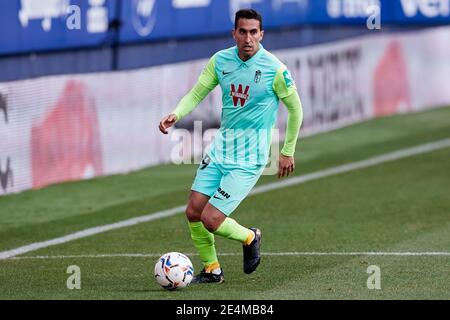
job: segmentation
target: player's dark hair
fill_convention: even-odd
[[[262,17],[256,10],[252,9],[242,9],[238,11],[237,11],[235,15],[235,29],[237,29],[238,20],[241,19],[255,19],[259,21],[260,23],[260,30],[263,30]]]

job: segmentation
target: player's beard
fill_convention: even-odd
[[[256,45],[245,45],[242,47],[240,55],[244,60],[245,61],[249,59],[254,55],[257,54],[255,53],[259,50],[259,46],[258,44]]]

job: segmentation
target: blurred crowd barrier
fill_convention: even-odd
[[[107,46],[117,42],[119,45],[165,39],[175,39],[223,34],[228,34],[233,25],[235,12],[240,8],[251,7],[263,13],[265,29],[275,29],[299,26],[324,26],[351,25],[365,27],[367,20],[375,20],[379,18],[383,25],[399,25],[400,26],[450,24],[450,0],[9,0],[0,2],[0,55],[53,50]]]
[[[202,152],[202,136],[207,129],[214,128],[220,123],[221,105],[221,91],[217,88],[185,119],[167,136],[159,133],[158,124],[161,117],[171,111],[184,94],[194,85],[207,59],[128,71],[54,76],[0,83],[0,194],[13,193],[32,188],[38,188],[54,183],[126,172],[173,161],[175,155],[187,158]],[[303,48],[282,50],[274,52],[290,69],[302,99],[304,115],[301,137],[330,130],[381,116],[418,111],[450,104],[450,27],[440,27],[418,32],[359,37],[337,42]],[[179,131],[192,132],[193,120],[201,121],[201,130],[195,130],[190,139],[181,141]],[[280,138],[283,138],[286,118],[285,108],[280,106],[279,119]]]

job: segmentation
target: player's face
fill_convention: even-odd
[[[232,33],[237,45],[238,50],[240,58],[245,61],[251,58],[259,49],[259,44],[263,37],[264,31],[260,30],[260,22],[255,19],[246,19],[240,18],[237,23],[237,27]]]

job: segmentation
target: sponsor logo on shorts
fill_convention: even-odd
[[[229,194],[224,190],[219,187],[217,191],[217,192],[225,198],[227,199],[230,198],[230,194]],[[216,199],[222,199],[220,198],[215,195],[212,197]]]

